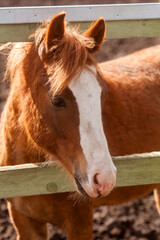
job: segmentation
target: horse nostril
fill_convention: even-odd
[[[99,185],[99,183],[97,177],[98,173],[96,173],[93,178],[93,182],[97,185]]]
[[[100,174],[98,173],[96,173],[93,178],[93,182],[94,186],[95,187],[98,194],[97,198],[98,197],[101,197],[102,196],[101,191],[101,185],[98,180],[98,177],[96,177]]]

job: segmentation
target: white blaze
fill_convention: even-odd
[[[101,101],[101,94],[102,90],[96,78],[96,67],[91,67],[92,72],[86,69],[81,73],[79,79],[71,81],[72,82],[68,85],[76,99],[79,111],[80,125],[79,124],[80,137],[80,143],[86,159],[87,163],[87,171],[88,176],[92,174],[93,171],[98,171],[98,172],[106,170],[106,176],[108,173],[108,180],[115,172],[115,168],[112,162],[103,128],[102,120]],[[89,177],[89,182],[91,185],[91,180]],[[109,185],[112,180],[109,180]]]

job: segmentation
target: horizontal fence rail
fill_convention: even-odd
[[[54,164],[50,165],[42,163],[44,164],[28,164],[12,166],[2,167],[0,169],[0,198],[7,198],[19,196],[28,196],[44,194],[50,194],[60,192],[66,192],[75,191],[76,187],[74,181],[71,177],[63,168],[58,166]],[[137,185],[151,184],[155,184],[160,183],[160,152],[151,152],[153,153],[139,154],[132,155],[121,157],[113,157],[113,161],[117,168],[117,176],[116,187],[132,186]]]
[[[53,17],[57,13],[62,11],[66,11],[66,19],[70,24],[74,26],[80,23],[80,30],[83,31],[94,21],[100,17],[104,17],[106,21],[107,29],[106,36],[108,39],[117,38],[145,37],[153,37],[160,36],[160,3],[150,3],[146,4],[122,4],[100,5],[90,5],[68,6],[60,6],[38,7],[27,7],[5,8],[0,8],[0,42],[9,42],[32,41],[28,40],[28,36],[34,32],[40,24],[42,22]]]
[[[56,14],[62,11],[65,11],[67,15],[66,14],[67,21],[76,22],[91,21],[95,21],[98,17],[103,16],[106,21],[119,20],[123,20],[146,19],[156,19],[160,17],[160,3],[149,3],[147,4],[112,4],[106,5],[108,4],[98,5],[81,5],[59,6],[47,6],[25,7],[21,7],[7,8],[9,7],[0,8],[1,13],[0,16],[0,23],[4,24],[29,23],[37,23],[42,21],[46,21],[47,19],[51,18]]]

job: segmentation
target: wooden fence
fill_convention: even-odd
[[[160,36],[160,3],[147,4],[133,4],[99,5],[70,6],[52,7],[30,7],[8,8],[0,8],[0,42],[19,42],[32,41],[32,39],[28,40],[28,36],[40,25],[40,21],[45,21],[53,17],[57,13],[61,11],[65,11],[67,20],[70,24],[75,25],[80,23],[80,29],[85,30],[92,22],[102,15],[106,21],[107,30],[106,39],[119,38],[146,37],[155,37]],[[63,168],[55,165],[49,165],[45,164],[30,164],[2,167],[0,169],[0,198],[6,198],[18,196],[27,196],[43,194],[49,194],[58,192],[73,191],[76,189],[73,179],[69,175]],[[160,183],[160,152],[154,152],[152,153],[147,153],[121,157],[115,157],[113,160],[118,170],[116,186],[127,186],[147,184]]]

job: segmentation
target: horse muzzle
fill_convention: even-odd
[[[114,170],[105,174],[98,171],[96,171],[90,176],[89,176],[87,181],[81,181],[76,177],[75,176],[75,181],[78,189],[81,194],[85,196],[93,197],[94,198],[107,196],[112,190],[114,188],[116,181],[116,168],[114,168]]]
[[[87,197],[89,197],[89,196],[84,189],[81,184],[79,180],[75,177],[75,181],[78,189],[81,194]]]

